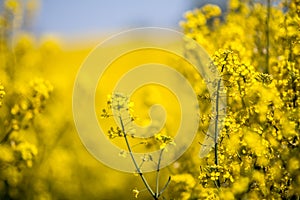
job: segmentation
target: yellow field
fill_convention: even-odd
[[[54,39],[39,40],[27,33],[20,33],[17,37],[12,37],[16,27],[16,16],[20,17],[20,5],[17,0],[5,0],[0,16],[0,189],[0,199],[27,199],[34,200],[67,199],[178,199],[182,200],[203,199],[300,199],[300,150],[299,146],[300,120],[299,108],[300,100],[300,33],[300,1],[293,0],[289,3],[283,1],[277,5],[268,0],[266,4],[250,1],[230,0],[226,13],[217,6],[209,4],[185,13],[184,20],[180,25],[184,34],[208,51],[212,59],[211,66],[215,66],[220,75],[209,81],[215,92],[209,93],[210,88],[187,60],[191,58],[197,60],[200,53],[194,44],[187,42],[184,47],[186,59],[179,58],[174,54],[162,50],[140,49],[121,56],[110,63],[104,74],[99,80],[95,91],[95,104],[80,102],[83,112],[79,113],[85,115],[84,109],[90,106],[95,107],[96,119],[103,129],[106,139],[113,145],[127,151],[129,145],[132,148],[129,153],[121,150],[117,156],[104,146],[94,146],[93,154],[99,150],[114,161],[116,157],[127,158],[137,173],[127,173],[112,169],[100,162],[90,154],[82,142],[75,126],[72,109],[74,84],[80,68],[94,47],[70,46],[64,47]],[[182,77],[188,80],[197,97],[196,102],[200,109],[197,133],[190,148],[177,160],[160,170],[144,173],[140,162],[137,167],[130,159],[131,153],[139,153],[144,156],[135,159],[147,165],[153,165],[155,169],[168,164],[166,160],[173,156],[172,149],[185,147],[180,144],[190,137],[190,131],[184,132],[180,139],[176,141],[176,134],[181,125],[182,116],[185,111],[180,109],[181,103],[176,94],[165,87],[156,83],[137,88],[128,101],[125,94],[112,93],[121,76],[135,67],[155,63],[172,67],[182,74]],[[141,133],[132,132],[122,123],[128,120],[135,123],[143,128],[152,122],[159,126],[165,117],[166,122],[156,134],[147,129],[144,134],[150,138],[137,138]],[[152,119],[149,110],[154,104],[160,104],[164,109],[155,110],[158,120]],[[140,80],[156,76],[155,72],[148,71],[147,76],[130,78]],[[127,43],[112,46],[107,55],[119,48],[126,48]],[[131,80],[125,77],[121,86],[128,87]],[[219,108],[222,100],[226,101],[226,117],[225,109]],[[96,137],[90,137],[89,142],[97,145]],[[157,151],[156,157],[149,156],[148,151]],[[82,117],[89,127],[89,115]],[[176,88],[183,87],[183,82],[177,81]],[[87,75],[85,84],[90,84],[90,79]],[[172,82],[171,78],[166,76],[166,80]],[[192,116],[190,123],[196,122]]]

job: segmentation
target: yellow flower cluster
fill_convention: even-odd
[[[282,199],[299,198],[300,188],[299,158],[300,120],[299,99],[300,83],[300,59],[299,55],[300,45],[299,1],[293,0],[289,5],[281,4],[278,8],[273,5],[268,9],[266,5],[249,1],[230,0],[227,14],[223,14],[224,21],[212,23],[208,18],[212,17],[215,22],[219,15],[206,15],[208,8],[215,9],[210,5],[187,13],[185,22],[180,22],[186,35],[194,39],[208,50],[212,56],[214,65],[218,68],[225,85],[224,92],[227,96],[227,118],[222,123],[223,127],[219,137],[218,144],[207,157],[201,160],[198,179],[201,183],[190,191],[192,196],[199,199]],[[209,114],[201,116],[201,128],[204,133],[207,129],[210,121],[213,117]],[[207,92],[203,92],[199,97],[208,99]],[[269,11],[271,17],[266,17]],[[204,20],[195,20],[199,18],[204,18]],[[184,162],[193,162],[191,159]],[[287,8],[287,12],[282,11]]]
[[[157,140],[160,144],[160,149],[166,149],[167,145],[172,144],[170,145],[175,145],[174,140],[171,136],[166,135],[164,134],[158,133],[154,135],[156,141]]]
[[[1,139],[0,150],[1,154],[0,158],[1,172],[0,184],[7,181],[9,187],[18,188],[22,183],[23,169],[32,167],[38,154],[38,150],[36,144],[28,141],[24,134],[26,132],[35,132],[31,129],[34,120],[37,116],[44,108],[51,92],[52,92],[52,85],[47,81],[40,79],[35,79],[27,85],[24,91],[17,92],[15,91],[11,93],[7,96],[8,102],[4,105],[9,110],[4,120],[4,126],[1,133]],[[13,195],[19,195],[18,193]]]
[[[29,88],[31,88],[18,98],[18,102],[15,103],[12,107],[10,111],[10,112],[12,116],[11,124],[11,128],[14,130],[18,130],[23,128],[27,129],[34,118],[37,114],[41,113],[45,106],[46,102],[46,101],[49,97],[49,96],[53,89],[52,85],[47,81],[45,81],[42,79],[36,79],[31,82],[30,81]]]
[[[123,137],[124,135],[121,129],[118,127],[114,129],[112,126],[109,131],[108,129],[108,135],[110,139],[113,139],[117,137]]]
[[[121,93],[115,93],[107,96],[106,108],[103,108],[100,116],[101,116],[102,119],[106,119],[115,116],[117,120],[121,120],[122,122],[123,127],[121,127],[125,130],[123,130],[118,126],[114,127],[110,127],[108,131],[107,131],[109,139],[113,139],[119,137],[124,137],[124,134],[129,135],[134,138],[133,132],[134,132],[131,127],[131,122],[135,121],[132,112],[133,114],[133,107],[134,103],[129,101],[129,97]]]
[[[34,160],[38,153],[37,147],[35,145],[28,142],[22,137],[20,133],[16,132],[13,132],[10,137],[10,141],[12,149],[15,154],[15,161],[17,161],[20,168],[25,167],[25,166],[30,168],[33,164],[33,160]]]
[[[149,149],[150,145],[155,147],[158,143],[160,149],[164,149],[167,150],[167,145],[175,145],[174,140],[171,136],[161,133],[163,132],[158,133],[153,136],[146,139],[140,139],[134,137],[135,129],[131,127],[131,122],[133,122],[135,118],[132,113],[133,113],[133,109],[134,103],[129,101],[129,97],[121,93],[115,93],[108,96],[107,104],[107,108],[102,109],[101,116],[102,119],[109,118],[114,116],[118,118],[117,119],[122,121],[123,127],[126,135],[131,136],[131,139],[135,139],[138,143],[136,144],[145,144]],[[107,133],[109,138],[112,139],[120,137],[124,137],[124,133],[120,127],[116,126],[117,127],[110,127]]]
[[[5,0],[1,6],[0,19],[0,27],[1,31],[0,36],[0,50],[1,64],[0,69],[1,79],[8,90],[7,94],[2,84],[0,84],[0,106],[2,105],[0,121],[0,199],[19,199],[24,197],[22,190],[24,186],[24,179],[26,171],[30,168],[34,168],[34,164],[38,156],[38,146],[42,143],[41,136],[44,132],[43,127],[40,123],[40,119],[36,120],[38,115],[45,109],[46,103],[50,96],[53,90],[53,86],[49,82],[42,79],[32,79],[31,71],[35,66],[40,64],[41,53],[33,48],[33,41],[32,37],[23,37],[18,40],[12,45],[12,39],[14,29],[18,27],[22,21],[22,16],[24,9],[22,1],[14,0]],[[4,94],[6,101],[2,102]]]

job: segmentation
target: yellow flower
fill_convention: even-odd
[[[238,0],[229,0],[229,8],[233,10],[236,10],[240,5],[240,1]]]
[[[133,194],[135,198],[138,198],[139,192],[140,191],[136,188],[132,190]]]
[[[217,180],[219,178],[220,174],[220,172],[213,172],[209,175],[211,175],[211,178],[210,176],[211,180]]]
[[[222,13],[221,8],[219,6],[211,4],[207,4],[201,8],[202,11],[207,19],[214,17],[217,17],[221,15]]]
[[[162,133],[157,133],[159,134],[155,134],[155,138],[160,144],[160,149],[165,149],[168,144],[176,145],[175,144],[173,138],[169,136],[161,134]]]

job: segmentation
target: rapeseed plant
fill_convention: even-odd
[[[216,121],[222,128],[211,151],[201,159],[198,156],[203,140],[197,138],[197,144],[190,148],[184,156],[166,170],[172,176],[161,185],[159,177],[164,174],[158,171],[154,177],[154,188],[151,183],[152,179],[146,179],[141,163],[137,163],[136,175],[141,177],[145,188],[132,188],[133,198],[143,198],[143,192],[148,191],[152,199],[297,199],[300,195],[300,159],[299,154],[300,112],[299,108],[300,76],[300,51],[299,32],[300,17],[299,0],[283,1],[255,1],[229,0],[227,9],[221,10],[218,6],[210,4],[187,12],[184,19],[180,24],[185,35],[195,40],[208,51],[224,82],[224,87],[219,89],[219,95],[227,95],[226,117],[224,121]],[[102,184],[103,172],[96,173],[100,166],[89,160],[79,160],[87,157],[85,153],[79,151],[72,146],[73,136],[66,137],[59,148],[54,148],[62,134],[71,130],[69,123],[65,116],[72,115],[59,110],[63,108],[58,102],[67,103],[67,97],[57,93],[55,103],[49,110],[47,104],[52,101],[53,87],[49,82],[30,72],[38,65],[48,69],[49,54],[58,48],[51,40],[36,48],[35,43],[36,38],[29,34],[24,34],[16,40],[13,31],[21,27],[24,14],[22,1],[14,0],[5,0],[1,8],[0,21],[0,82],[0,143],[0,199],[66,199],[71,197],[104,198],[116,197],[116,178],[111,171],[107,176],[106,185]],[[121,94],[112,94],[107,102],[107,107],[100,113],[104,119],[120,116],[126,127],[112,126],[107,129],[107,137],[114,141],[125,142],[126,135],[132,153],[142,145],[146,149],[156,149],[160,151],[162,160],[173,140],[169,127],[147,139],[139,138],[130,125],[133,121],[138,120],[132,112],[133,106],[128,97]],[[192,71],[176,67],[187,76],[198,95],[200,107],[204,111],[200,118],[199,138],[205,138],[210,120],[217,118],[210,111],[211,106],[216,103],[203,85],[201,78],[194,76]],[[61,126],[61,130],[39,114],[47,110],[48,118],[53,117]],[[145,152],[142,162],[152,162],[159,170],[159,162]],[[118,187],[120,191],[119,200],[126,189],[124,182],[120,178]],[[146,105],[151,104],[144,94],[137,97]],[[134,160],[128,152],[124,150],[118,155]],[[43,150],[48,145],[49,149],[55,149],[52,154]],[[151,98],[159,98],[154,91],[150,91]],[[112,195],[104,189],[114,186]],[[62,76],[60,81],[64,86],[67,78]],[[176,127],[178,121],[174,120],[170,126]],[[68,66],[66,61],[60,66]],[[61,73],[64,67],[58,67]],[[57,133],[58,137],[49,134]]]
[[[284,1],[277,7],[270,2],[265,4],[259,2],[230,0],[228,6],[227,12],[223,14],[224,20],[219,18],[220,14],[206,16],[207,10],[218,10],[215,5],[206,5],[205,9],[201,8],[189,12],[185,15],[186,21],[180,23],[186,35],[194,39],[211,53],[214,63],[218,68],[224,81],[228,99],[227,114],[218,142],[217,156],[219,164],[216,164],[216,152],[212,151],[201,162],[200,166],[199,185],[194,189],[190,191],[195,199],[239,199],[243,198],[256,199],[268,198],[282,199],[299,198],[300,192],[299,173],[293,169],[298,169],[299,151],[299,60],[299,1],[291,1],[288,5]],[[210,117],[204,117],[201,123],[207,123],[202,128],[207,127]],[[284,13],[284,7],[289,9]],[[199,22],[195,19],[204,19]]]

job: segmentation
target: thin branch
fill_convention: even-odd
[[[13,131],[13,128],[11,128],[4,134],[5,136],[1,139],[0,144],[5,143],[7,141],[8,141],[10,135]]]
[[[219,91],[221,80],[221,78],[218,82],[217,92],[216,101],[216,107],[215,112],[216,110],[215,123],[215,130],[214,128],[215,134],[214,138],[215,146],[215,164],[218,165],[218,156],[217,152],[218,148],[218,140],[217,142],[218,136],[218,126],[219,110]]]
[[[158,162],[157,165],[156,180],[156,197],[158,198],[160,194],[159,193],[159,179],[160,165],[162,157],[162,156],[164,149],[161,149]]]
[[[143,182],[147,189],[155,200],[157,200],[156,194],[153,191],[147,181],[138,165],[135,159],[130,145],[128,140],[127,135],[125,131],[125,129],[122,118],[123,117],[119,116],[120,124],[121,124],[122,132],[123,132],[126,143],[126,145],[130,154],[132,160],[137,171],[137,172],[141,178]]]
[[[171,176],[170,175],[166,183],[162,189],[159,194],[159,196],[163,193],[168,186],[171,180]]]
[[[214,150],[215,156],[215,165],[217,165],[219,164],[218,157],[218,129],[219,113],[219,104],[220,92],[220,88],[222,79],[220,78],[218,81],[217,88],[216,101],[216,105],[215,112],[216,110],[215,123],[215,134],[214,138],[215,146]],[[220,185],[220,180],[218,176],[217,182],[217,186],[219,189]],[[223,65],[221,70],[221,74],[223,72],[225,65]],[[225,58],[226,61],[227,57],[227,55]]]

